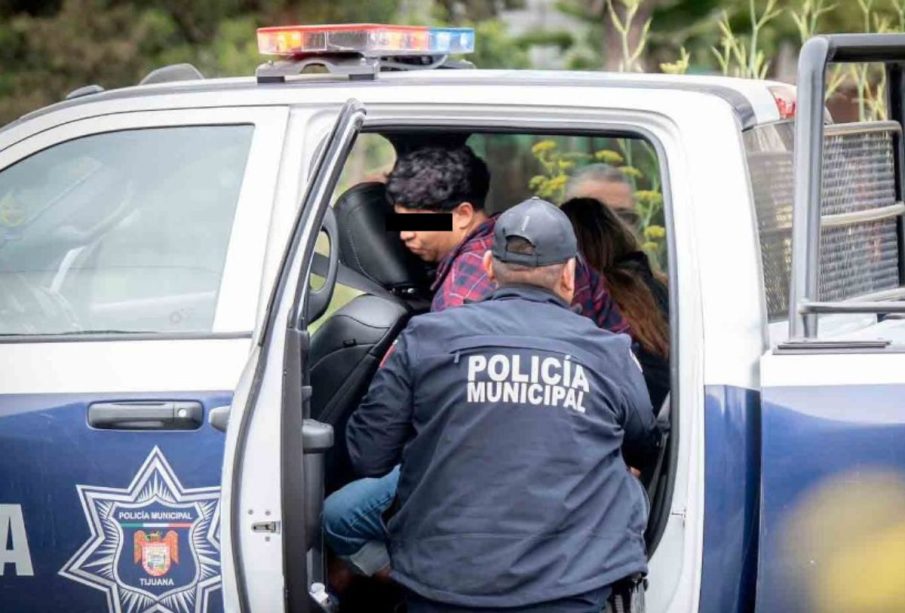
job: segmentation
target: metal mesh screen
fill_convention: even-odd
[[[757,128],[745,134],[748,163],[757,216],[768,314],[771,321],[787,319],[792,256],[791,247],[793,184],[793,163],[792,159],[793,123],[782,123]],[[895,177],[892,129],[855,132],[850,126],[828,127],[824,150],[822,215],[836,215],[895,205]],[[821,234],[819,301],[836,301],[899,287],[897,219],[884,219],[834,227],[822,227]]]

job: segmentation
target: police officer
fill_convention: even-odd
[[[625,465],[645,465],[656,452],[659,435],[642,374],[631,352],[629,336],[603,331],[591,320],[570,310],[578,245],[570,221],[556,206],[534,197],[501,214],[496,224],[492,247],[482,263],[499,288],[485,300],[414,318],[398,339],[347,427],[349,453],[355,467],[365,476],[383,476],[401,461],[395,510],[387,526],[393,578],[409,590],[409,611],[473,611],[503,609],[525,611],[600,611],[614,582],[647,571],[643,536],[648,512],[644,490]]]

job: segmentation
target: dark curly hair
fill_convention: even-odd
[[[490,175],[486,164],[467,146],[453,148],[427,147],[414,150],[400,156],[388,177],[386,188],[387,196],[392,204],[399,204],[407,208],[418,209],[450,211],[463,202],[469,202],[477,209],[483,209],[489,188]]]

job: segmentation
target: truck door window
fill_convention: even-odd
[[[375,181],[384,182],[386,175],[391,169],[395,160],[395,151],[391,143],[382,136],[371,132],[359,135],[353,148],[346,160],[339,180],[331,200],[331,206],[335,204],[339,196],[358,183]],[[337,281],[328,309],[322,316],[309,324],[309,332],[313,334],[334,313],[364,292]],[[326,256],[330,245],[323,231],[319,236],[315,248],[316,252]],[[323,278],[312,273],[312,287],[316,289],[322,284]]]
[[[127,130],[78,138],[41,151],[0,172],[0,334],[53,334],[103,332],[209,332],[212,326],[220,281],[253,130],[251,125],[221,125]]]
[[[328,307],[324,314],[319,317],[308,325],[308,330],[311,335],[327,320],[338,310],[348,303],[357,296],[362,295],[362,291],[344,284],[336,281],[333,293]],[[329,253],[330,247],[329,240],[323,230],[319,235],[315,247],[315,252],[326,257]],[[323,286],[325,278],[312,272],[310,282],[312,289],[318,290]]]
[[[667,272],[665,225],[659,161],[653,148],[643,139],[579,135],[492,134],[480,133],[471,136],[466,143],[489,165],[492,177],[487,209],[494,214],[535,195],[558,204],[577,196],[588,196],[604,202],[628,225],[635,230],[643,250],[647,253],[655,270]]]
[[[582,175],[598,183],[622,183],[626,186],[623,190],[606,188],[592,194],[617,210],[621,218],[636,230],[644,248],[659,271],[667,271],[664,211],[658,159],[652,147],[643,139],[581,135],[577,136],[524,134],[474,133],[465,142],[488,164],[492,178],[486,208],[491,213],[497,213],[535,194],[558,204],[574,194]],[[373,132],[360,135],[345,165],[334,199],[355,184],[373,181],[383,182],[395,163],[396,152],[392,143],[384,136]],[[393,137],[403,142],[405,137],[397,134]]]
[[[362,133],[358,138],[344,166],[340,179],[334,192],[332,203],[336,201],[337,197],[356,184],[364,182],[384,182],[387,174],[391,171],[396,158],[396,152],[391,142],[382,135],[374,133]]]
[[[333,200],[356,184],[385,181],[395,162],[397,151],[409,151],[425,146],[447,146],[463,142],[488,165],[491,187],[483,208],[491,215],[496,214],[535,195],[560,205],[573,198],[589,199],[563,208],[575,224],[587,263],[608,277],[611,292],[650,359],[644,372],[657,373],[658,386],[651,396],[661,400],[668,385],[669,323],[667,241],[660,166],[656,152],[645,139],[620,136],[477,132],[416,132],[410,134],[394,132],[385,136],[375,133],[361,134],[347,161]],[[338,285],[329,314],[358,293]]]

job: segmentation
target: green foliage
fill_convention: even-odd
[[[84,0],[65,0],[57,13],[47,16],[17,15],[0,26],[0,38],[11,42],[3,58],[3,88],[9,95],[0,100],[0,121],[9,120],[33,108],[61,98],[70,90],[89,83],[113,86],[138,81],[164,54],[185,56],[189,48],[177,37],[179,26],[173,16],[155,8],[141,8],[134,5],[111,5],[100,11],[101,3]]]
[[[525,47],[514,38],[509,35],[504,24],[498,20],[488,20],[474,24],[476,40],[474,53],[468,57],[468,60],[474,62],[476,66],[483,68],[529,68],[530,64]]]
[[[393,22],[400,0],[338,0],[334,2],[319,2],[279,0],[64,0],[10,4],[0,6],[0,125],[31,110],[63,99],[68,92],[93,82],[108,88],[134,85],[150,71],[164,65],[181,62],[193,63],[207,76],[249,76],[264,59],[257,52],[255,30],[258,26],[284,23],[327,23],[364,21]]]
[[[474,23],[498,18],[501,10],[521,8],[525,6],[525,0],[433,0],[435,16],[443,23],[458,25],[466,23]],[[420,5],[428,5],[432,3],[427,0],[414,0]]]
[[[687,73],[690,63],[690,54],[683,45],[680,50],[680,56],[675,62],[667,63],[661,63],[660,68],[663,73],[670,74],[683,74]]]
[[[830,71],[826,86],[826,95],[827,99],[833,96],[848,79],[852,80],[855,86],[860,120],[884,119],[886,115],[884,100],[886,83],[885,71],[863,64],[836,64]],[[873,0],[858,0],[848,6],[856,5],[860,13],[857,20],[864,32],[888,32],[905,30],[905,3],[900,0],[893,2],[896,16],[877,13],[877,3]],[[837,8],[837,4],[827,5],[825,0],[804,0],[798,10],[789,9],[790,15],[798,30],[799,39],[802,44],[809,38],[821,31],[820,19],[825,16],[832,15]]]
[[[728,12],[724,11],[718,24],[721,34],[719,47],[713,47],[712,52],[723,74],[731,76],[759,79],[765,79],[769,66],[765,53],[758,45],[760,35],[765,26],[782,14],[782,10],[776,7],[778,0],[768,0],[763,12],[758,16],[754,0],[750,0],[749,5],[751,28],[750,37],[746,40],[735,33],[732,28]]]
[[[622,14],[621,18],[614,4],[614,0],[607,0],[607,6],[609,10],[609,15],[614,28],[619,36],[621,55],[619,67],[620,72],[641,70],[639,59],[645,50],[652,19],[648,18],[644,23],[636,42],[633,46],[630,39],[635,19],[644,0],[618,0],[622,7]]]
[[[397,0],[334,0],[330,2],[303,0],[83,0],[0,3],[0,125],[29,111],[63,99],[68,92],[93,82],[109,88],[134,85],[153,69],[169,64],[189,61],[209,77],[253,75],[255,68],[266,59],[257,53],[255,28],[274,24],[374,22],[380,23],[429,22],[437,24],[474,25],[477,36],[476,52],[468,59],[485,68],[521,68],[529,66],[527,49],[538,42],[528,37],[524,40],[511,37],[498,17],[500,9],[521,7],[524,0],[459,0],[424,2]],[[560,37],[558,43],[567,47],[572,40]]]
[[[543,140],[534,144],[531,149],[532,154],[540,164],[543,170],[542,174],[532,177],[529,182],[529,187],[537,196],[556,203],[562,202],[565,192],[565,188],[571,171],[575,168],[577,160],[590,158],[588,154],[574,153],[566,153],[559,150],[557,143],[551,140]]]
[[[621,166],[624,162],[624,157],[618,152],[610,150],[599,150],[594,153],[594,157],[597,162],[604,163],[615,166]]]
[[[886,77],[885,72],[880,67],[867,64],[849,64],[848,68],[849,74],[855,85],[860,121],[885,119],[886,115],[884,101],[885,97]],[[874,12],[875,0],[857,0],[857,4],[861,12],[862,24],[865,32],[888,32],[892,30],[890,19],[883,15]],[[870,86],[875,82],[875,88]]]
[[[561,31],[530,31],[518,37],[518,42],[521,47],[542,46],[553,46],[557,47],[564,52],[576,44],[575,37],[571,32]]]
[[[211,44],[204,49],[199,55],[199,68],[205,74],[211,76],[224,76],[247,75],[253,74],[256,67],[261,64],[263,59],[258,53],[255,32],[257,25],[251,17],[238,17],[225,20],[220,23]]]
[[[663,219],[663,196],[659,190],[637,190],[635,193],[636,209],[641,217],[641,227],[642,247],[660,270],[666,270],[667,264],[667,253],[666,232]]]
[[[584,26],[582,30],[568,33],[572,41],[571,46],[564,51],[565,66],[569,69],[576,70],[598,70],[604,65],[601,50],[601,43],[605,41],[605,30],[604,25],[607,20],[605,12],[608,8],[606,2],[602,0],[591,2],[584,0],[558,0],[556,4],[557,10],[579,20]]]
[[[827,6],[825,0],[805,0],[797,11],[793,8],[787,9],[798,30],[800,40],[802,44],[819,31],[819,21],[822,16],[832,11],[836,6],[835,4]]]
[[[905,0],[606,0],[556,0],[556,9],[578,19],[581,26],[560,32],[541,28],[513,37],[502,19],[502,10],[523,7],[526,0],[192,0],[15,0],[0,4],[0,125],[33,109],[62,99],[71,90],[94,82],[108,88],[133,85],[154,68],[176,62],[192,62],[207,76],[248,76],[264,59],[257,54],[254,31],[258,26],[291,23],[381,22],[473,25],[477,31],[477,51],[469,58],[483,68],[530,68],[530,48],[539,45],[561,49],[568,68],[598,70],[606,64],[628,72],[654,67],[671,74],[717,70],[725,74],[759,79],[769,75],[780,46],[797,45],[815,33],[833,31],[905,31]],[[854,90],[860,117],[867,119],[884,117],[884,76],[875,67],[837,64],[828,74],[828,97],[841,88]]]

